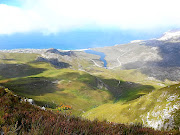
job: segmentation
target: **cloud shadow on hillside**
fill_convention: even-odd
[[[22,95],[32,96],[30,95],[36,96],[45,95],[43,94],[49,93],[53,93],[56,89],[56,85],[57,84],[53,83],[53,80],[49,78],[43,77],[30,77],[26,78],[22,78],[15,80],[7,82],[8,83],[0,84],[10,89],[16,93],[19,93],[17,94],[24,96]]]
[[[69,63],[61,62],[57,59],[56,58],[52,58],[48,59],[42,57],[38,57],[36,61],[34,61],[34,63],[37,62],[48,62],[49,63],[56,68],[60,69],[63,68],[67,68],[71,66]]]
[[[132,82],[122,81],[121,81],[114,79],[102,79],[102,81],[106,84],[108,89],[115,99],[115,101],[120,101],[118,100],[124,101],[128,101],[133,100],[143,95],[145,95],[145,94],[150,92],[155,89],[153,86],[149,85],[144,85]]]
[[[46,70],[42,68],[35,68],[25,64],[0,64],[0,76],[2,76],[4,78],[13,78],[20,77],[24,77],[32,75],[35,75],[43,72],[44,71]]]

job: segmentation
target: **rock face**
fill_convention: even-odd
[[[150,108],[152,109],[145,115],[140,116],[142,117],[143,124],[149,127],[153,127],[155,129],[161,130],[163,128],[165,130],[170,130],[177,126],[174,122],[174,113],[172,116],[172,114],[175,110],[180,108],[180,103],[179,105],[180,99],[180,98],[178,94],[169,94],[169,92],[167,91],[165,91],[158,97],[157,102],[161,103],[162,104],[158,106],[154,106],[154,108]]]

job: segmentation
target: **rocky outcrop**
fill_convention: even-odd
[[[66,68],[70,67],[70,64],[63,62],[59,61],[57,58],[53,59],[54,58],[47,59],[42,57],[38,57],[36,61],[41,62],[47,62],[51,64],[55,67],[58,68]]]
[[[96,77],[96,82],[97,88],[102,89],[108,90],[109,86],[108,88],[108,84],[107,86],[103,81]]]
[[[36,60],[36,61],[47,62],[48,62],[57,68],[66,68],[70,67],[70,64],[68,64],[72,61],[73,57],[76,57],[74,52],[72,51],[64,51],[52,48],[45,51],[45,52],[40,55],[42,56],[39,56]]]
[[[175,94],[170,94],[170,92],[168,91],[163,91],[161,95],[156,99],[157,101],[157,105],[152,108],[145,115],[141,115],[142,120],[144,125],[148,127],[153,127],[155,129],[162,130],[160,129],[169,130],[173,129],[178,126],[174,123],[174,114],[173,114],[176,109],[180,109],[180,99],[179,95],[174,93]],[[176,89],[179,89],[179,87],[177,88],[176,86]]]
[[[75,56],[75,53],[72,51],[64,51],[60,50],[62,51],[52,48],[50,49],[49,49],[44,53],[48,53],[57,54],[63,56],[67,55],[68,56]]]

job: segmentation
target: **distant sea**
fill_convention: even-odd
[[[31,48],[38,49],[53,48],[65,50],[85,49],[90,48],[109,46],[112,46],[118,44],[122,44],[127,43],[133,40],[145,40],[154,38],[159,37],[165,32],[167,31],[167,29],[163,29],[152,32],[134,31],[121,30],[113,29],[95,29],[91,30],[77,30],[62,32],[54,34],[48,34],[45,35],[39,32],[19,33],[8,35],[0,35],[0,50],[5,49],[16,49]]]

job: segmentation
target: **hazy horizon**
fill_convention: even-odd
[[[86,30],[74,30],[76,31],[67,32],[63,32],[56,34],[44,35],[41,33],[35,32],[25,33],[27,34],[18,33],[10,35],[0,35],[0,48],[1,50],[8,49],[23,49],[27,48],[38,49],[55,48],[65,50],[85,49],[90,48],[100,47],[109,46],[113,46],[117,44],[123,44],[128,43],[133,40],[145,40],[160,37],[165,30],[163,32],[159,32],[152,34],[151,33],[137,32],[113,30],[102,30],[104,31],[98,30],[90,30],[92,31]]]
[[[153,0],[144,1],[144,0],[125,1],[121,0],[101,0],[97,1],[93,0],[75,0],[77,1],[69,0],[0,0],[0,49],[34,48],[56,48],[66,50],[82,49],[107,46],[112,46],[116,44],[121,44],[128,43],[133,40],[145,40],[160,37],[165,32],[172,29],[180,28],[180,17],[178,13],[180,12],[178,0],[169,0],[165,1],[161,0],[157,1]]]

